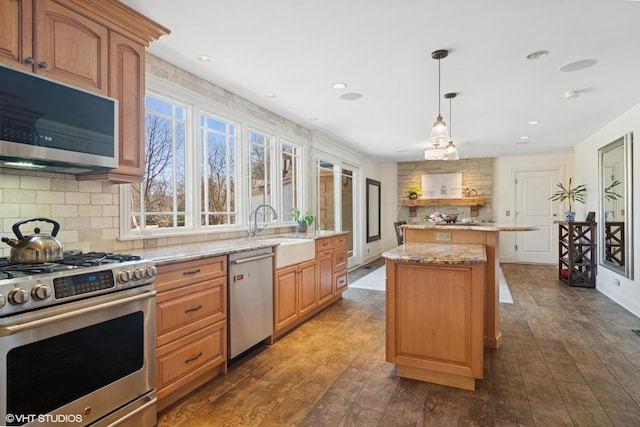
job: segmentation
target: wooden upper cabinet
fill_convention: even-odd
[[[119,167],[109,172],[109,179],[114,182],[139,182],[143,179],[145,168],[145,142],[144,138],[145,114],[144,108],[145,90],[145,50],[143,46],[116,32],[110,32],[110,41],[109,96],[119,100]]]
[[[5,63],[14,67],[32,71],[32,65],[25,62],[25,58],[32,56],[32,5],[31,0],[2,0],[0,3],[0,62]]]
[[[169,34],[169,30],[149,19],[117,0],[0,0],[0,63],[36,73],[69,85],[118,99],[119,103],[118,132],[119,167],[108,172],[77,175],[77,180],[107,180],[117,183],[139,182],[143,181],[145,160],[144,122],[145,71],[145,49],[149,43],[163,35]]]
[[[33,71],[44,76],[78,87],[96,92],[108,96],[109,31],[107,27],[72,10],[53,0],[37,0],[34,4],[34,15],[36,31],[34,35]]]

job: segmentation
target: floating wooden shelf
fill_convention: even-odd
[[[485,202],[484,198],[465,198],[463,199],[406,199],[402,201],[402,205],[409,207],[409,216],[416,216],[417,206],[470,206],[470,217],[478,217],[478,206],[484,206]]]

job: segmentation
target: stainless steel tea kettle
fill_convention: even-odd
[[[23,264],[32,263],[41,263],[58,261],[63,258],[63,245],[55,238],[60,228],[59,223],[51,219],[45,218],[30,218],[18,222],[13,225],[12,230],[18,239],[12,239],[4,237],[1,240],[11,246],[10,258],[12,263],[19,263]],[[34,229],[34,235],[24,237],[19,227],[27,222],[42,221],[53,224],[53,228],[51,235],[41,234],[39,228]]]

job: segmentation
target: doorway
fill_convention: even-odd
[[[549,200],[558,182],[562,181],[563,168],[554,169],[526,170],[515,170],[516,225],[530,225],[538,228],[534,231],[522,231],[516,232],[516,244],[515,257],[517,263],[529,263],[552,264],[557,263],[558,251],[558,233],[557,226],[554,222],[558,220],[558,203]]]

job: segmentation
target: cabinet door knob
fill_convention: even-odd
[[[34,64],[35,61],[34,61],[33,57],[29,57],[25,58],[24,62],[27,64]]]
[[[46,69],[48,66],[47,62],[43,61],[39,63],[38,66],[41,69]]]

